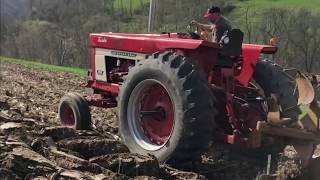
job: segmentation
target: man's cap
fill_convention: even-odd
[[[214,6],[214,4],[208,11],[208,13],[220,13],[220,8],[218,6]]]
[[[214,13],[220,13],[221,11],[219,7],[218,6],[214,6],[214,5],[209,9],[208,10],[206,14],[205,14],[203,18],[207,19],[211,17]]]

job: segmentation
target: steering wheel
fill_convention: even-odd
[[[189,34],[192,39],[200,39],[200,36],[199,29],[197,26],[195,31],[192,30],[190,23],[187,27],[187,30]]]

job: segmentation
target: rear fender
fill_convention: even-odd
[[[250,80],[254,72],[256,63],[258,62],[261,53],[264,54],[274,54],[277,50],[277,48],[273,46],[260,45],[248,44],[243,44],[242,47],[243,63],[242,68],[240,73],[236,78],[243,86],[248,87],[249,83]]]
[[[194,64],[196,64],[199,68],[203,70],[203,72],[207,75],[209,75],[213,68],[216,63],[216,61],[218,53],[218,49],[211,48],[207,46],[200,46],[199,48],[195,49],[179,49],[175,50],[178,55],[181,55],[188,58],[188,59],[192,60]]]

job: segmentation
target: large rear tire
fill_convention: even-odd
[[[269,97],[271,93],[278,95],[278,102],[281,108],[281,117],[286,118],[291,118],[294,122],[294,120],[298,120],[298,116],[299,116],[301,112],[298,105],[298,101],[299,95],[296,89],[294,81],[289,75],[285,73],[283,68],[278,65],[266,60],[262,60],[257,63],[253,77],[256,82],[260,85],[263,90],[265,95]]]
[[[160,162],[170,159],[179,161],[192,160],[198,158],[201,153],[208,147],[214,127],[214,117],[215,111],[213,105],[214,98],[204,75],[188,60],[184,57],[176,55],[172,53],[166,52],[156,57],[152,56],[147,60],[138,62],[129,72],[129,73],[120,89],[119,112],[120,119],[119,128],[121,136],[124,142],[132,152],[142,154],[151,154],[156,156]]]

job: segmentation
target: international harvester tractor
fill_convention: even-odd
[[[136,34],[104,33],[90,34],[91,67],[87,88],[91,94],[85,97],[75,93],[68,93],[61,100],[59,107],[59,116],[63,125],[77,129],[91,129],[91,123],[90,106],[118,109],[119,129],[122,140],[133,153],[145,154],[152,154],[161,162],[168,160],[180,162],[193,160],[199,157],[203,151],[207,149],[212,140],[228,143],[247,148],[258,148],[263,145],[262,141],[265,136],[281,137],[296,140],[292,142],[301,155],[301,159],[304,164],[308,163],[315,149],[315,145],[319,143],[319,110],[315,96],[314,88],[317,84],[317,78],[311,75],[307,76],[294,69],[285,69],[269,60],[278,49],[275,45],[242,44],[243,34],[240,30],[234,29],[226,34],[219,43],[209,42],[203,37],[193,33]]]

